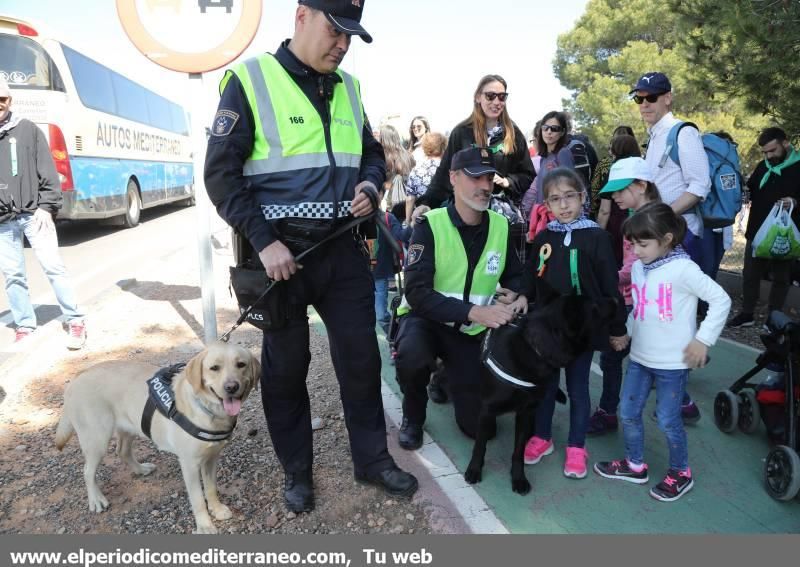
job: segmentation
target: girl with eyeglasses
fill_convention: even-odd
[[[430,131],[430,125],[426,118],[422,116],[417,116],[413,118],[409,127],[409,137],[407,146],[407,150],[411,152],[417,164],[421,163],[425,158],[425,156],[422,145],[422,137]]]
[[[545,175],[542,183],[544,203],[555,218],[547,224],[547,228],[536,235],[524,274],[523,295],[536,301],[536,279],[541,278],[556,292],[564,295],[577,294],[598,300],[608,298],[615,299],[616,307],[611,322],[606,326],[593,329],[590,349],[578,356],[565,370],[566,384],[569,400],[570,421],[563,472],[566,477],[579,479],[586,478],[588,454],[585,445],[590,412],[589,380],[594,350],[607,350],[611,345],[610,340],[622,340],[626,335],[626,314],[623,301],[618,288],[618,277],[610,238],[607,232],[585,216],[583,205],[586,199],[586,192],[580,175],[572,169],[559,167]],[[557,373],[544,389],[543,397],[537,409],[534,435],[526,443],[524,457],[525,464],[535,464],[554,451],[552,424],[559,381]]]
[[[438,207],[452,196],[453,189],[449,179],[449,174],[452,156],[460,150],[471,147],[488,147],[494,155],[495,166],[498,172],[494,179],[494,193],[506,195],[517,207],[525,190],[529,187],[534,175],[533,166],[527,147],[526,137],[511,119],[507,108],[508,94],[506,81],[500,75],[485,75],[479,82],[473,94],[472,114],[453,129],[439,167],[426,193],[418,202],[433,208]]]

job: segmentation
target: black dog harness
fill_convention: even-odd
[[[177,410],[172,385],[172,378],[185,368],[185,362],[161,369],[151,378],[147,381],[149,394],[143,412],[141,423],[141,428],[144,434],[151,439],[151,429],[152,417],[157,409],[163,416],[174,422],[190,435],[200,440],[212,442],[226,440],[231,436],[236,424],[227,431],[208,431],[195,426],[188,418]]]

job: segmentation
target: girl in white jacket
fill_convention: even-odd
[[[620,412],[625,442],[625,458],[617,461],[599,462],[594,465],[595,472],[603,477],[641,484],[648,482],[648,471],[644,459],[643,410],[653,384],[656,388],[658,425],[666,436],[669,452],[669,468],[663,480],[649,491],[651,496],[662,501],[675,501],[693,487],[694,481],[688,462],[687,440],[681,415],[681,403],[685,390],[689,369],[706,366],[708,348],[714,345],[724,326],[731,304],[730,298],[716,282],[704,274],[680,245],[685,235],[686,222],[666,204],[654,203],[645,206],[623,223],[623,236],[632,243],[638,260],[634,263],[631,276],[632,284],[633,310],[627,324],[631,339],[630,361],[623,385]],[[698,298],[710,304],[707,315],[697,330],[696,317]],[[621,350],[627,343],[624,338],[613,346]]]

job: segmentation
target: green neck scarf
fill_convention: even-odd
[[[763,188],[771,174],[781,175],[783,169],[800,162],[800,153],[797,152],[793,146],[790,146],[789,152],[785,160],[781,163],[777,165],[773,165],[767,160],[764,161],[767,168],[767,171],[760,181],[759,188]]]

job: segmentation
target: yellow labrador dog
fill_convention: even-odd
[[[111,436],[116,433],[118,455],[136,474],[148,475],[156,468],[152,463],[138,463],[132,451],[133,436],[145,437],[142,427],[142,414],[149,395],[147,381],[158,371],[157,367],[143,363],[116,361],[98,364],[81,373],[65,390],[63,413],[56,431],[55,446],[61,451],[73,434],[77,434],[85,459],[84,473],[90,510],[99,513],[107,508],[108,502],[96,483],[95,475],[97,467],[106,453]],[[233,429],[243,401],[257,384],[261,373],[259,361],[247,350],[237,345],[216,342],[190,360],[183,370],[172,378],[174,405],[196,428],[211,432],[229,431]],[[216,483],[217,461],[226,441],[206,441],[190,435],[174,421],[155,411],[150,428],[151,437],[157,448],[177,454],[196,522],[196,533],[217,533],[209,512],[219,521],[231,518],[231,510],[219,501]]]

